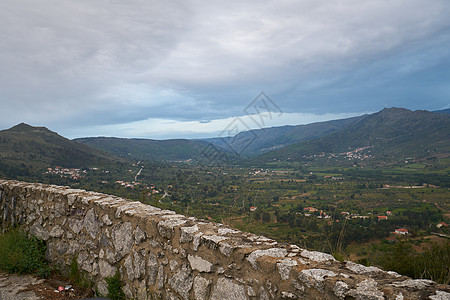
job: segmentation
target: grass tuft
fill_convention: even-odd
[[[27,274],[34,274],[43,277],[47,277],[50,273],[50,269],[45,259],[46,246],[44,242],[32,237],[29,238],[26,233],[19,229],[15,228],[0,236],[0,269],[10,273]]]
[[[108,295],[107,295],[110,299],[115,300],[122,300],[126,299],[124,294],[122,290],[122,283],[120,279],[120,274],[118,270],[117,270],[114,276],[108,277],[105,279],[107,283]]]

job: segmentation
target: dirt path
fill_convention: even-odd
[[[42,299],[35,293],[29,289],[40,285],[45,281],[42,279],[38,279],[34,277],[30,276],[22,276],[0,273],[0,300],[19,300],[24,299],[35,300]]]
[[[92,296],[92,292],[88,290],[75,288],[66,291],[56,292],[59,286],[65,287],[70,285],[68,282],[60,280],[59,278],[55,277],[44,279],[29,275],[24,275],[8,274],[0,271],[0,300],[26,300],[55,299],[80,299],[87,298]]]

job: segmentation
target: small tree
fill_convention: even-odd
[[[262,221],[268,223],[266,222],[270,222],[270,214],[268,212],[264,212],[262,215]]]

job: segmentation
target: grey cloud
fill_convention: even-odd
[[[309,96],[325,103],[351,70],[386,61],[386,57],[412,49],[418,49],[417,44],[426,44],[444,33],[448,35],[450,8],[448,1],[436,0],[431,3],[425,0],[369,1],[350,0],[340,1],[236,1],[200,1],[195,0],[155,1],[133,0],[128,1],[6,0],[0,3],[0,100],[4,109],[0,128],[24,121],[57,126],[98,125],[118,124],[154,118],[163,118],[181,120],[208,120],[239,115],[245,105],[262,89],[278,100],[280,105],[293,112],[311,109],[305,98]],[[411,69],[405,69],[406,73],[420,72],[428,67],[425,62]]]

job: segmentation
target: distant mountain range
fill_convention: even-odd
[[[302,161],[313,157],[357,151],[372,159],[381,159],[387,161],[395,161],[410,157],[423,158],[438,154],[450,154],[450,109],[435,112],[423,111],[412,111],[400,108],[389,108],[373,114],[345,119],[294,126],[282,126],[242,132],[233,137],[198,140],[177,139],[171,140],[130,139],[107,137],[84,138],[69,140],[43,127],[34,127],[22,123],[7,130],[0,131],[0,175],[59,165],[63,167],[85,167],[124,162],[130,160],[187,161],[209,162],[212,154],[220,157],[228,153],[227,157],[236,162],[236,154],[244,154],[240,158],[240,162],[261,163],[273,161]]]
[[[7,130],[0,131],[0,174],[6,174],[26,173],[40,168],[44,168],[52,166],[58,166],[70,168],[75,168],[96,166],[118,162],[124,162],[124,160],[109,153],[72,141],[57,134],[44,127],[33,127],[26,124],[22,123]]]
[[[437,154],[450,152],[450,114],[436,113],[425,111],[412,111],[401,108],[389,108],[373,114],[364,116],[342,129],[317,139],[293,144],[284,148],[270,152],[259,157],[257,161],[284,160],[299,161],[308,156],[324,153],[340,153],[352,151],[358,148],[367,148],[371,155],[383,160],[390,161],[412,156],[421,158]]]
[[[102,137],[80,138],[73,140],[84,144],[110,153],[125,158],[141,160],[158,160],[181,161],[191,159],[200,161],[204,160],[204,149],[210,145],[217,151],[222,151],[233,157],[238,155],[249,156],[255,156],[296,143],[297,142],[319,138],[337,131],[351,124],[356,121],[361,117],[352,118],[294,126],[283,126],[254,130],[238,133],[235,137],[211,138],[196,140],[179,139],[167,140],[137,139],[132,139],[109,137]]]
[[[446,109],[434,111],[432,112],[443,114],[450,114],[450,108],[449,108],[447,109]]]
[[[127,159],[140,160],[174,161],[198,160],[202,161],[207,153],[205,153],[208,149],[209,145],[207,142],[199,140],[176,139],[168,140],[136,139],[132,139],[109,137],[93,137],[91,138],[80,138],[73,140],[75,141],[110,153]]]
[[[278,149],[283,148],[289,145],[300,142],[319,138],[331,134],[344,128],[363,117],[354,117],[352,118],[343,119],[293,126],[285,126],[266,128],[247,131],[239,133],[233,137],[215,138],[203,139],[224,150],[246,156],[255,156]]]

